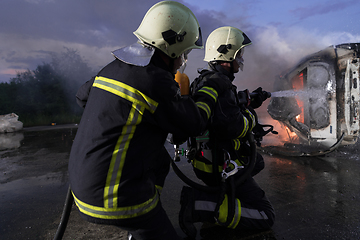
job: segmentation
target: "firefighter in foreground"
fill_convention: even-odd
[[[70,187],[81,216],[89,222],[115,225],[129,232],[129,239],[155,239],[160,240],[179,239],[161,204],[159,196],[169,169],[171,159],[164,146],[168,133],[181,134],[192,136],[199,134],[199,130],[204,128],[209,117],[209,113],[198,107],[193,99],[180,96],[179,86],[174,80],[174,74],[184,61],[188,52],[192,49],[202,48],[201,32],[197,19],[189,9],[180,3],[172,1],[164,1],[156,4],[148,10],[139,27],[134,33],[138,39],[137,43],[114,51],[115,60],[108,64],[90,81],[84,84],[77,93],[77,102],[85,108],[71,151],[69,162]],[[218,81],[210,81],[203,86],[203,91],[195,95],[196,101],[202,102],[213,108],[219,94],[226,88]],[[203,93],[210,91],[216,95],[211,95]]]
[[[239,29],[232,27],[222,27],[213,31],[209,36],[205,45],[205,60],[208,64],[208,68],[199,72],[200,76],[194,80],[191,86],[191,91],[195,97],[209,81],[215,81],[227,85],[226,90],[219,94],[214,111],[209,112],[209,120],[206,131],[196,139],[195,147],[197,152],[191,160],[196,176],[209,186],[220,186],[222,179],[221,171],[226,158],[233,160],[232,168],[238,167],[239,171],[234,177],[239,177],[242,173],[241,166],[248,164],[249,146],[245,143],[244,138],[247,134],[257,128],[257,118],[253,107],[258,108],[267,97],[260,87],[254,91],[256,97],[244,104],[240,99],[244,96],[244,92],[237,92],[236,87],[232,83],[234,79],[234,74],[243,68],[243,60],[244,48],[252,43],[250,39]],[[252,177],[264,168],[264,161],[261,155],[257,154],[255,166],[247,179],[232,191],[230,186],[226,185],[225,194],[221,196],[185,186],[182,190],[181,197],[181,208],[179,216],[179,222],[182,229],[189,237],[195,238],[197,233],[194,222],[206,222],[215,223],[229,228],[244,227],[248,229],[257,229],[262,230],[271,228],[274,222],[275,214],[272,206],[265,194]],[[204,103],[200,106],[206,109],[212,109]],[[231,203],[233,207],[232,213],[229,207]]]

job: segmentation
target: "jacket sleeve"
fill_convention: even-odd
[[[235,139],[245,137],[248,132],[252,130],[255,125],[255,116],[247,109],[243,109],[238,103],[236,99],[236,94],[233,90],[229,90],[221,95],[219,97],[215,112],[211,122],[211,129],[213,133],[217,138],[224,139]]]
[[[163,90],[160,96],[159,105],[155,115],[157,123],[164,130],[175,135],[187,137],[196,136],[206,129],[206,125],[217,100],[218,95],[216,90],[211,87],[204,86],[193,98],[186,96],[181,96],[178,84],[174,80],[161,84]]]
[[[79,89],[76,94],[76,99],[77,103],[80,107],[85,108],[90,92],[92,86],[94,82],[95,77],[93,77],[93,78],[82,85]]]

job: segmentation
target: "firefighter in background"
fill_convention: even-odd
[[[210,186],[219,186],[221,182],[221,172],[224,160],[227,155],[239,166],[248,163],[249,147],[245,142],[244,137],[256,127],[257,121],[256,114],[252,107],[259,107],[267,97],[261,88],[255,89],[256,97],[246,104],[241,104],[239,97],[245,92],[237,92],[236,86],[232,84],[236,72],[243,69],[243,60],[244,48],[252,43],[250,39],[239,29],[232,27],[222,27],[213,31],[209,36],[205,45],[205,60],[208,64],[208,68],[198,72],[200,76],[194,80],[191,86],[191,92],[195,95],[202,91],[202,87],[209,81],[225,82],[228,88],[219,95],[215,108],[212,112],[204,135],[198,138],[196,145],[198,148],[194,157],[191,161],[197,177]],[[205,222],[216,223],[229,228],[244,227],[250,229],[269,229],[274,223],[275,214],[272,206],[265,194],[252,177],[264,168],[264,161],[261,155],[257,153],[256,164],[248,179],[234,190],[233,198],[229,197],[229,189],[219,202],[219,194],[211,194],[184,186],[181,195],[181,208],[179,216],[179,223],[183,231],[191,238],[195,238],[197,233],[194,222]],[[231,202],[234,207],[234,212],[228,212],[228,206]],[[212,108],[203,103],[204,110]],[[240,170],[234,177],[241,176],[242,170]],[[227,219],[229,215],[234,217]],[[214,161],[216,161],[214,169]]]
[[[103,68],[95,77],[80,88],[77,94],[77,100],[80,105],[85,107],[71,151],[69,162],[69,178],[74,200],[82,217],[92,223],[115,225],[129,232],[129,239],[155,239],[160,240],[179,239],[161,204],[159,196],[169,169],[171,159],[164,146],[168,133],[179,133],[191,136],[199,134],[199,130],[204,129],[210,113],[198,107],[194,99],[181,96],[179,86],[174,80],[174,74],[184,61],[190,50],[202,48],[202,40],[199,24],[191,10],[178,2],[164,1],[156,4],[148,10],[139,27],[134,33],[138,39],[137,43],[114,51],[115,60]],[[202,92],[193,98],[214,108],[217,98],[217,94],[226,89],[224,84],[210,80],[203,88]]]

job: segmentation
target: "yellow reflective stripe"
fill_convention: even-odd
[[[124,83],[111,79],[99,76],[96,76],[93,86],[109,92],[127,100],[133,103],[126,123],[123,127],[113,152],[109,168],[104,191],[104,206],[107,208],[117,208],[118,196],[118,189],[129,145],[135,131],[137,125],[141,122],[145,109],[146,109],[152,113],[154,113],[158,105],[158,103],[138,90]]]
[[[150,199],[143,203],[132,206],[123,207],[115,208],[110,208],[94,206],[83,202],[78,199],[73,192],[74,199],[79,211],[89,216],[102,219],[124,219],[136,217],[144,214],[149,212],[156,207],[159,201],[159,194],[157,193]]]
[[[104,195],[104,206],[110,208],[117,208],[118,193],[118,189],[125,160],[128,148],[131,140],[135,131],[137,125],[141,122],[142,116],[140,113],[144,112],[145,108],[144,106],[137,105],[134,103],[128,117],[126,124],[123,126],[121,134],[118,140],[112,155],[112,157],[108,172],[105,188]]]
[[[249,129],[249,126],[247,118],[243,116],[244,126],[243,130],[239,136],[236,138],[240,138],[245,137],[246,134]]]
[[[241,162],[237,159],[235,161],[238,166],[243,166],[243,163]]]
[[[239,150],[241,145],[240,140],[238,139],[233,139],[234,144],[234,148],[235,150]]]
[[[155,185],[156,188],[159,194],[160,196],[163,188],[163,187],[159,185]]]
[[[218,94],[216,90],[210,87],[203,87],[197,92],[202,92],[212,97],[216,103],[218,96]]]
[[[196,159],[192,159],[191,162],[194,168],[195,168],[203,172],[209,173],[213,173],[213,171],[212,164],[206,164],[206,163]],[[234,159],[235,163],[239,166],[240,166],[244,165],[238,159]],[[222,166],[218,166],[218,171],[221,172],[223,171],[223,167]],[[230,165],[230,168],[233,169],[234,169],[234,165]]]
[[[142,106],[143,106],[152,113],[154,113],[158,105],[158,103],[138,90],[128,85],[118,81],[111,79],[99,76],[98,75],[95,79],[93,86],[107,91],[119,96],[130,101],[131,102],[136,103]]]
[[[222,203],[219,208],[219,214],[218,221],[224,223],[226,222],[226,220],[228,213],[228,197],[226,193],[225,196],[225,197]]]
[[[210,108],[206,103],[202,102],[196,102],[197,107],[202,109],[206,112],[207,116],[207,118],[209,118],[211,114],[211,110]]]
[[[201,161],[194,159],[192,160],[191,160],[193,167],[203,172],[209,173],[213,173],[212,164],[207,164]],[[222,166],[217,167],[219,168],[218,171],[221,172],[223,171]]]
[[[252,129],[256,124],[256,120],[254,115],[247,109],[245,111],[248,113],[252,121],[252,128],[249,130],[253,130]]]
[[[118,196],[118,190],[127,152],[129,146],[137,125],[141,122],[144,113],[146,109],[152,113],[154,113],[158,105],[158,103],[138,90],[124,83],[111,79],[99,76],[96,76],[93,86],[109,92],[127,100],[133,103],[126,123],[123,127],[113,152],[109,168],[104,191],[104,206],[107,208],[117,208]]]
[[[235,201],[235,211],[234,216],[231,222],[227,227],[230,228],[235,229],[239,223],[240,222],[241,214],[241,205],[240,200],[236,198]],[[228,197],[226,194],[225,197],[222,203],[219,208],[219,216],[218,220],[223,223],[225,223],[227,219],[228,213],[229,215],[228,208]]]
[[[241,205],[240,200],[236,198],[235,201],[235,212],[234,217],[232,221],[229,225],[228,228],[234,229],[236,228],[240,221],[241,215]]]

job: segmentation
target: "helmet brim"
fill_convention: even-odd
[[[155,48],[151,46],[142,44],[138,42],[137,42],[133,44],[132,45],[121,48],[114,51],[112,53],[116,58],[124,62],[132,65],[141,66],[147,66],[149,63],[155,51]]]

